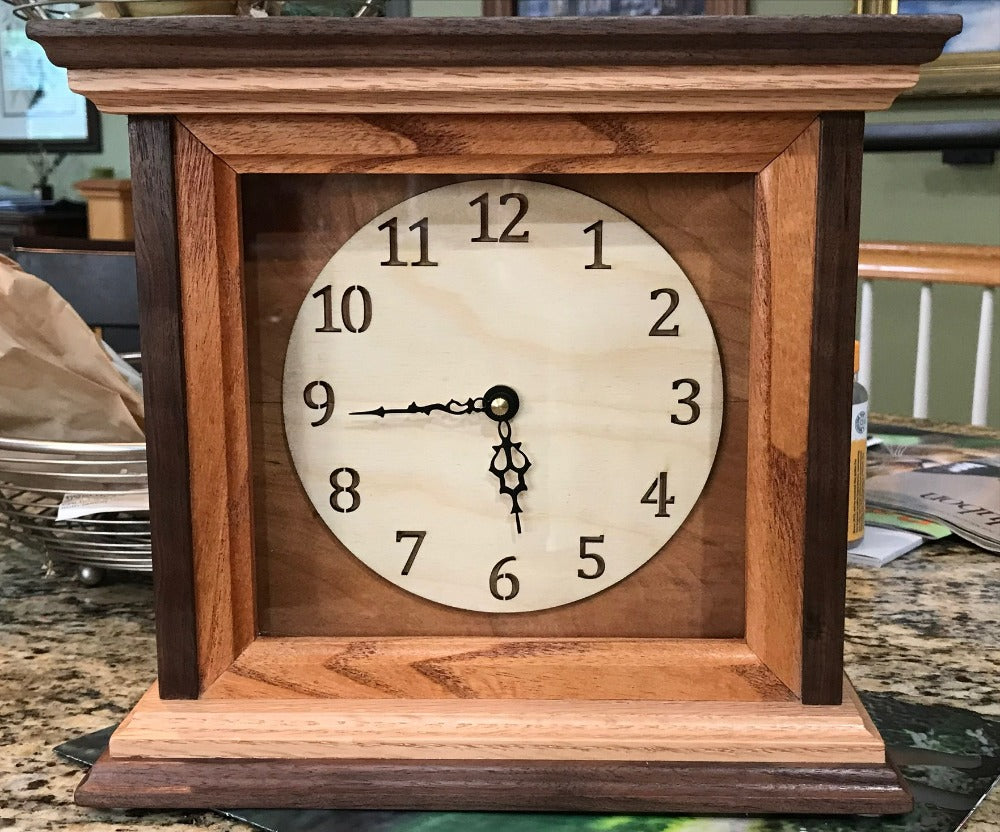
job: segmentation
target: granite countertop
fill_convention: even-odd
[[[195,828],[212,832],[248,829],[246,825],[203,812],[96,811],[75,806],[71,796],[82,770],[57,758],[51,749],[60,742],[119,721],[156,676],[150,580],[147,576],[129,576],[109,585],[90,589],[74,582],[65,571],[45,571],[42,556],[10,541],[0,541],[0,755],[0,828],[3,832],[175,830]],[[925,546],[880,569],[849,569],[846,659],[849,674],[860,691],[892,692],[919,703],[953,705],[1000,718],[997,688],[1000,677],[1000,558],[950,540]],[[964,832],[1000,832],[1000,795],[995,791],[977,810]]]

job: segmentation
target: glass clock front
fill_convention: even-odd
[[[699,501],[713,466],[723,425],[724,391],[720,350],[699,294],[667,249],[638,224],[600,200],[563,186],[531,179],[469,179],[424,190],[372,215],[349,217],[354,229],[317,273],[294,314],[280,380],[282,425],[296,476],[321,522],[349,554],[404,591],[452,608],[497,613],[544,610],[588,598],[624,580],[664,549]]]

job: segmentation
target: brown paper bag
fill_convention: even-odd
[[[39,440],[58,440],[88,442],[144,442],[142,400],[117,371],[94,334],[74,310],[48,284],[24,272],[17,264],[0,254],[0,436]]]

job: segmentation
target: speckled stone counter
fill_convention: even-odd
[[[150,579],[137,576],[91,590],[73,582],[67,574],[45,573],[41,556],[9,541],[0,541],[0,829],[4,832],[45,832],[52,829],[97,832],[197,829],[215,832],[249,828],[206,812],[105,812],[76,807],[71,796],[82,770],[55,757],[51,748],[64,740],[118,722],[156,676]],[[893,693],[921,703],[953,705],[1000,717],[1000,647],[1000,559],[955,542],[924,547],[880,569],[850,569],[846,652],[849,673],[858,689]],[[1000,832],[1000,793],[994,793],[979,807],[965,832]]]

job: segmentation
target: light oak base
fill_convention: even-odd
[[[292,807],[368,809],[648,812],[658,811],[884,813],[908,811],[912,801],[885,757],[884,744],[848,683],[842,706],[806,706],[793,702],[529,701],[521,700],[160,700],[154,685],[110,739],[109,748],[77,790],[77,803],[98,807]]]

